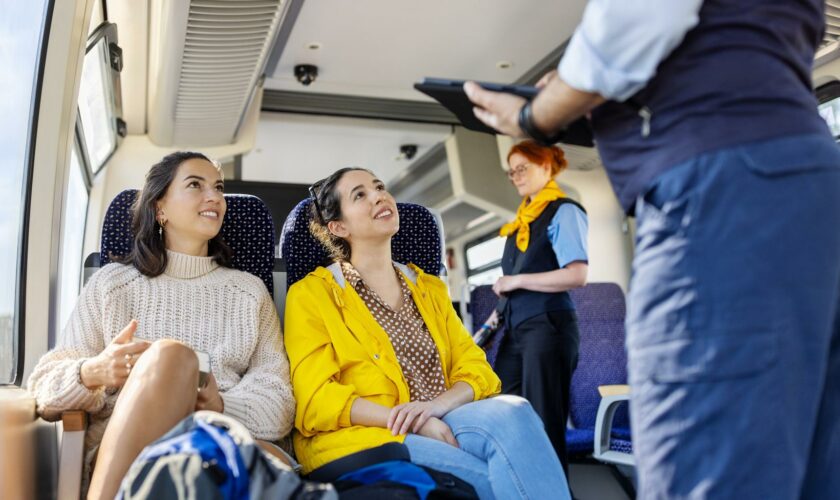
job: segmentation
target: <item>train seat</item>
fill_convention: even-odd
[[[570,414],[567,432],[567,450],[571,458],[580,458],[592,455],[597,459],[609,463],[633,465],[632,448],[626,404],[622,405],[629,397],[626,390],[610,389],[603,398],[600,393],[600,386],[622,386],[627,383],[626,358],[624,347],[624,328],[625,306],[624,295],[619,286],[613,283],[590,283],[584,287],[570,291],[577,308],[580,332],[580,354],[577,368],[573,376],[570,392]],[[473,331],[477,330],[494,309],[498,300],[490,285],[474,287],[470,294],[470,309],[473,319]],[[488,360],[493,365],[505,333],[502,326],[485,348]],[[601,454],[593,454],[597,447]]]
[[[233,251],[233,267],[257,276],[264,282],[280,311],[284,294],[284,287],[276,285],[277,278],[284,278],[284,268],[282,262],[274,258],[275,233],[273,219],[265,203],[256,196],[239,194],[225,194],[227,210],[221,231],[224,239]],[[124,256],[130,251],[133,237],[131,227],[131,207],[136,197],[137,189],[127,189],[118,194],[112,201],[106,212],[103,223],[100,252],[89,255],[85,262],[85,282],[99,268],[111,262],[114,256]]]
[[[469,310],[472,321],[472,332],[475,333],[480,329],[484,321],[491,315],[495,308],[498,301],[498,297],[492,289],[492,285],[480,285],[471,289],[469,296]],[[490,340],[484,347],[487,359],[491,366],[494,366],[501,340],[504,336],[505,332],[505,327],[501,324]]]
[[[264,202],[254,195],[225,194],[227,209],[221,231],[225,241],[233,251],[233,267],[259,277],[265,284],[277,307],[281,312],[285,293],[284,286],[279,290],[274,282],[284,283],[282,263],[278,263],[274,257],[275,236],[273,219]],[[85,282],[99,268],[111,262],[117,256],[126,255],[131,249],[133,238],[131,208],[138,191],[134,189],[128,189],[121,192],[112,200],[105,214],[102,229],[100,252],[89,255],[85,262]],[[84,434],[86,430],[86,413],[79,411],[68,411],[63,414],[61,428],[56,430],[60,436],[58,489],[60,498],[77,497],[80,490]]]
[[[443,251],[443,239],[440,225],[436,216],[428,209],[420,205],[405,203],[396,203],[400,219],[400,229],[392,240],[392,257],[394,261],[404,264],[413,263],[430,275],[441,275],[443,271],[442,255]],[[327,263],[329,259],[326,248],[312,236],[309,230],[311,198],[307,198],[297,204],[285,221],[280,237],[281,255],[286,264],[287,276],[287,288],[321,265]]]
[[[607,439],[606,448],[621,454],[619,462],[604,460],[602,456],[592,455],[598,460],[632,466],[632,443],[630,439],[629,420],[626,404],[617,403],[613,408],[613,417],[607,429],[598,427],[598,412],[606,398],[602,396],[600,386],[618,386],[627,384],[624,319],[626,312],[624,293],[615,283],[591,283],[581,288],[569,291],[577,309],[580,333],[580,350],[578,366],[573,376],[570,393],[570,423],[572,428],[566,432],[570,456],[594,453],[596,441]]]

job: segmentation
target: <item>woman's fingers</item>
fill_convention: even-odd
[[[137,327],[137,320],[132,319],[126,327],[113,339],[113,343],[123,344],[131,342],[136,331]]]
[[[459,444],[456,439],[454,435],[448,427],[447,428],[444,432],[444,440],[449,444],[457,448],[459,448]]]
[[[387,427],[389,430],[393,430],[395,421],[400,411],[405,407],[405,403],[394,407],[390,411],[387,423]]]
[[[149,348],[151,344],[148,342],[133,342],[126,344],[122,345],[112,351],[116,357],[123,357],[127,354],[132,355],[135,357],[143,352]]]
[[[405,419],[400,429],[399,434],[404,434],[408,433],[411,428],[411,424],[414,422],[418,415],[422,410],[415,407],[408,411]]]
[[[401,426],[407,415],[407,409],[404,407],[398,411],[393,424],[390,429],[393,435],[397,435]]]
[[[415,421],[412,432],[414,433],[418,433],[426,423],[430,419],[431,415],[429,411],[424,411],[420,413]]]

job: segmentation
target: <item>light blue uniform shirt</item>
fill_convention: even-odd
[[[643,88],[654,75],[658,66],[681,42],[687,32],[699,23],[699,12],[704,0],[589,0],[580,23],[571,39],[558,68],[559,77],[570,86],[578,90],[596,93],[610,100],[624,101]]]
[[[573,262],[578,261],[588,262],[587,245],[588,219],[585,213],[576,206],[566,202],[558,208],[547,229],[548,236],[560,268],[564,267]]]

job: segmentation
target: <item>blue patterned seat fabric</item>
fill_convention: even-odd
[[[233,251],[233,267],[252,274],[263,280],[273,298],[274,238],[274,224],[270,213],[263,201],[253,195],[226,194],[227,209],[221,231],[223,239]],[[130,252],[133,238],[131,227],[131,207],[136,197],[137,190],[129,189],[118,194],[111,203],[104,218],[101,241],[100,262],[103,267],[111,261],[111,256],[124,256]]]
[[[601,399],[598,389],[599,385],[626,384],[626,354],[624,348],[624,327],[625,305],[623,292],[618,285],[611,283],[590,283],[584,287],[570,292],[576,305],[580,331],[580,353],[578,366],[573,376],[570,392],[570,420],[575,428],[567,429],[567,451],[572,456],[592,454],[594,446],[594,430],[598,407]],[[496,305],[498,299],[489,284],[472,289],[470,306],[473,318],[473,331],[477,330]],[[632,444],[630,440],[629,421],[626,408],[620,408],[613,423],[611,450],[632,452]],[[488,360],[492,366],[497,356],[499,347],[505,332],[502,327],[485,348]]]
[[[474,288],[470,291],[470,311],[472,318],[472,331],[476,333],[483,323],[490,315],[496,307],[498,301],[498,297],[493,291],[491,285],[481,285]],[[505,334],[505,330],[504,326],[500,326],[488,343],[484,347],[487,359],[491,366],[494,366],[501,341]]]
[[[422,206],[408,203],[397,203],[400,222],[400,229],[392,240],[392,259],[403,264],[413,263],[427,273],[436,276],[441,275],[442,265],[442,241],[436,218],[428,209]],[[280,237],[281,255],[285,259],[287,274],[287,287],[291,286],[321,265],[329,263],[330,259],[324,246],[312,236],[309,230],[311,198],[306,198],[295,206],[285,221]]]
[[[570,395],[570,419],[575,431],[567,439],[570,453],[591,453],[593,449],[593,432],[601,397],[598,391],[598,385],[627,384],[624,320],[625,316],[625,301],[623,291],[616,283],[592,283],[570,292],[577,309],[580,333],[580,347],[579,362],[572,379]],[[616,413],[613,423],[611,449],[630,446],[629,437],[629,419],[625,403]],[[581,435],[579,431],[588,431],[585,441],[580,441]]]

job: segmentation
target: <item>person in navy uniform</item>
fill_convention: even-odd
[[[502,259],[503,276],[494,284],[494,292],[506,298],[502,316],[507,334],[502,339],[494,367],[502,382],[502,392],[522,396],[529,400],[542,419],[555,451],[568,475],[565,430],[568,417],[571,379],[578,360],[579,334],[575,306],[567,291],[585,285],[588,269],[587,244],[588,220],[584,208],[567,196],[554,179],[568,166],[563,151],[557,146],[546,147],[531,141],[525,141],[513,146],[508,154],[508,177],[523,200],[514,220],[501,228],[500,235],[507,238]],[[499,319],[495,311],[487,322],[496,327]]]
[[[649,0],[645,2],[591,0],[557,70],[543,78],[539,95],[529,104],[516,96],[485,91],[472,82],[464,85],[479,118],[501,132],[549,143],[562,139],[561,130],[573,120],[588,113],[599,151],[622,207],[638,221],[627,321],[627,345],[631,394],[631,419],[641,498],[827,498],[840,492],[840,253],[840,152],[818,111],[811,84],[811,67],[824,30],[823,0]]]

